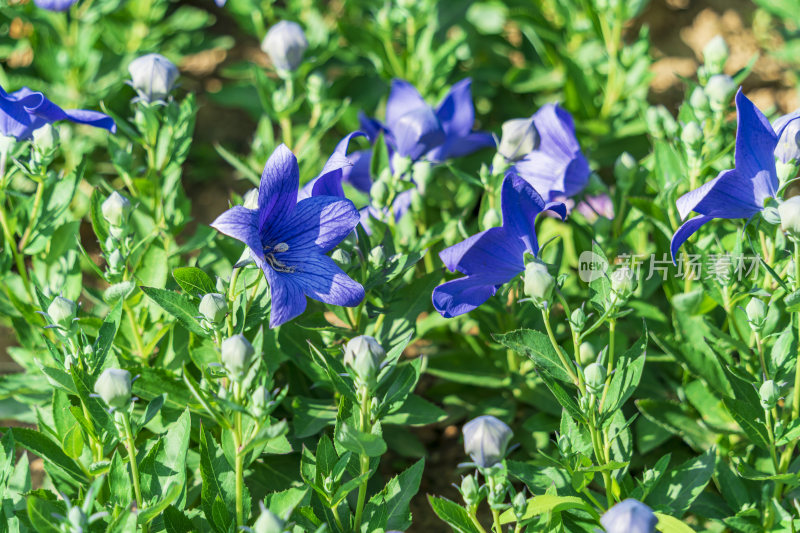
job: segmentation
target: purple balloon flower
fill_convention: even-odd
[[[56,11],[58,12],[65,11],[70,8],[74,4],[79,0],[34,0],[34,3],[40,8],[51,11]]]
[[[601,524],[607,533],[654,533],[658,519],[654,514],[651,508],[644,504],[634,499],[626,499],[610,508],[600,519]]]
[[[765,116],[740,90],[735,94],[738,119],[735,149],[735,168],[720,172],[717,177],[694,190],[683,195],[676,201],[681,220],[692,211],[701,215],[688,220],[674,233],[671,244],[673,261],[680,246],[703,225],[714,218],[736,219],[741,218],[747,219],[763,210],[765,201],[775,197],[779,184],[776,171],[775,152],[779,136],[774,130]],[[795,122],[787,121],[782,125],[783,129]]]
[[[353,307],[364,298],[364,288],[345,274],[326,253],[330,251],[346,237],[359,222],[359,214],[350,200],[332,196],[315,196],[298,201],[299,170],[296,158],[285,145],[280,145],[269,158],[261,178],[257,210],[236,205],[218,217],[211,225],[220,232],[243,242],[249,247],[253,259],[263,271],[271,290],[270,327],[276,327],[303,313],[306,307],[306,296],[329,304]]]
[[[435,309],[446,318],[451,318],[468,312],[478,307],[495,294],[500,286],[510,281],[525,269],[524,256],[526,251],[538,257],[539,248],[534,225],[537,215],[546,210],[552,210],[566,218],[566,206],[560,202],[545,202],[535,189],[511,169],[504,179],[501,195],[502,226],[488,229],[442,251],[440,257],[449,270],[461,272],[467,276],[444,283],[434,289],[432,298]]]
[[[47,124],[62,120],[69,120],[73,122],[99,127],[115,133],[116,126],[112,118],[102,113],[88,110],[64,110],[46,98],[43,94],[24,87],[10,94],[0,87],[0,135],[10,136],[20,140],[32,138],[32,132]]]
[[[547,104],[537,111],[532,118],[540,139],[539,146],[514,164],[513,168],[548,201],[554,201],[561,198],[574,196],[583,190],[588,183],[590,172],[588,162],[582,153],[576,137],[574,125],[571,115],[557,104]]]

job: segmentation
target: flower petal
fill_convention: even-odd
[[[496,293],[497,287],[492,280],[488,280],[486,277],[478,275],[459,278],[445,283],[436,287],[431,295],[434,308],[445,318],[452,318],[473,310],[485,302]],[[510,281],[513,277],[505,281]]]
[[[566,206],[561,202],[552,202],[546,203],[534,188],[512,170],[507,173],[503,183],[501,195],[501,205],[503,217],[503,227],[512,235],[520,238],[531,253],[538,256],[539,247],[535,227],[536,217],[542,212],[549,209],[559,214],[563,220],[566,216]]]
[[[46,123],[50,123],[62,120],[69,120],[73,122],[99,127],[116,133],[116,126],[114,120],[109,116],[99,112],[87,110],[65,110],[49,100],[42,93],[30,90],[27,86],[14,93],[25,106],[25,110],[31,115],[40,121],[40,127]]]
[[[397,79],[392,79],[390,94],[387,101],[385,114],[387,127],[393,130],[396,122],[401,116],[418,109],[425,108],[431,109],[414,86],[405,80]]]
[[[266,164],[261,177],[259,192],[259,228],[262,235],[269,234],[276,225],[280,225],[292,211],[297,201],[299,182],[299,170],[296,158],[292,152],[282,143],[273,152]]]
[[[285,274],[292,277],[293,281],[300,287],[306,295],[316,300],[333,305],[353,307],[359,304],[365,296],[364,288],[358,283],[353,280],[328,256],[318,254],[303,258],[302,264],[294,274]]]
[[[321,177],[330,172],[352,166],[353,165],[352,161],[348,158],[347,153],[348,147],[351,140],[358,137],[367,137],[367,133],[360,131],[355,131],[342,138],[327,161],[319,175]]]
[[[783,163],[787,163],[791,161],[800,159],[800,144],[797,143],[800,138],[800,109],[789,114],[784,115],[779,118],[773,123],[773,127],[779,139],[774,154]]]
[[[510,236],[505,228],[496,227],[483,231],[441,251],[439,256],[450,271],[457,271],[469,275],[483,275],[492,280],[495,285],[513,277],[524,269],[523,259],[525,250],[525,246],[521,239]]]
[[[0,134],[14,137],[18,140],[26,139],[30,137],[34,128],[32,126],[33,119],[26,109],[26,105],[37,105],[40,100],[44,96],[40,93],[34,93],[28,89],[27,93],[20,94],[20,91],[10,94],[6,93],[0,86]]]
[[[354,187],[362,192],[369,193],[372,183],[370,168],[371,168],[371,150],[361,150],[352,153],[348,156],[353,165],[342,169],[343,179],[348,182]]]
[[[471,78],[466,78],[453,85],[448,93],[437,108],[436,113],[448,138],[459,138],[466,137],[472,130],[474,122],[474,108],[471,93]]]
[[[215,221],[211,223],[211,227],[246,244],[257,256],[263,254],[263,247],[259,233],[258,222],[258,215],[257,211],[248,209],[242,206],[237,205],[222,213]]]
[[[391,126],[391,132],[395,147],[400,156],[408,157],[413,160],[418,160],[422,155],[445,142],[445,136],[438,119],[431,108],[426,106],[415,109],[399,117]]]
[[[73,109],[63,111],[67,119],[73,122],[100,128],[105,129],[112,133],[116,133],[116,125],[114,120],[109,116],[97,111]]]
[[[371,143],[374,143],[380,133],[386,129],[384,125],[379,120],[367,116],[363,111],[359,111],[358,115],[360,126],[360,130],[364,132]]]
[[[764,200],[768,197],[774,197],[778,187],[778,181],[775,166],[774,154],[778,138],[770,123],[760,110],[739,90],[736,95],[737,117],[737,131],[735,153],[735,168],[743,177],[753,181],[753,185],[747,189],[754,190],[754,197],[759,206],[763,206]]]
[[[300,315],[305,311],[307,304],[305,295],[301,287],[296,281],[293,274],[279,273],[275,271],[263,261],[256,260],[264,273],[270,288],[271,305],[270,316],[270,328],[275,328]]]
[[[472,132],[464,137],[456,138],[447,138],[444,144],[434,149],[426,155],[428,159],[435,162],[440,162],[448,159],[466,156],[482,148],[496,146],[495,138],[489,133],[485,132]]]
[[[681,196],[676,202],[681,219],[685,218],[692,211],[702,215],[720,218],[748,218],[763,209],[763,199],[761,204],[757,203],[754,181],[741,174],[738,169],[724,170],[715,178],[695,189]]]
[[[359,221],[359,214],[351,200],[330,196],[313,196],[298,202],[291,216],[284,220],[281,227],[276,227],[269,237],[276,242],[284,242],[289,245],[290,252],[297,250],[306,250],[313,249],[315,253],[324,253],[330,250],[342,241],[355,227]]]
[[[686,221],[675,233],[672,238],[670,247],[673,263],[675,263],[675,258],[679,249],[685,241],[699,229],[703,225],[715,217],[709,216],[697,216]]]
[[[533,115],[533,120],[541,140],[539,150],[553,154],[561,154],[570,158],[580,150],[580,146],[575,135],[575,129],[571,115],[557,104],[546,104]]]

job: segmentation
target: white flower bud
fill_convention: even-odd
[[[65,329],[70,329],[77,312],[77,307],[74,301],[58,296],[51,302],[47,310],[47,314],[51,320],[53,325],[57,325]]]
[[[331,257],[334,261],[342,267],[346,267],[350,265],[351,261],[351,257],[349,253],[341,248],[337,248],[332,252]]]
[[[107,256],[107,261],[109,269],[114,272],[118,272],[124,267],[125,263],[125,258],[122,253],[117,247]]]
[[[499,226],[502,224],[502,219],[497,209],[489,208],[484,214],[482,218],[481,224],[483,229],[487,229]]]
[[[781,225],[781,229],[786,232],[789,237],[793,239],[800,239],[800,196],[793,196],[780,204],[777,209],[780,216]]]
[[[363,385],[370,387],[374,386],[381,364],[384,362],[386,355],[385,351],[375,338],[366,335],[362,335],[353,338],[347,342],[345,349],[344,363],[352,369],[358,381]]]
[[[703,133],[700,125],[696,122],[692,121],[683,126],[681,133],[681,139],[690,149],[697,149],[702,142],[703,138]]]
[[[274,513],[262,506],[260,515],[250,530],[254,533],[284,533],[285,522],[282,520]]]
[[[462,482],[460,486],[460,491],[466,505],[471,506],[477,505],[480,501],[482,496],[480,493],[480,488],[478,483],[473,475],[468,475],[462,479]]]
[[[780,388],[775,384],[773,380],[766,380],[759,389],[759,396],[762,407],[766,410],[774,408],[780,399]]]
[[[370,264],[375,267],[379,267],[383,265],[386,260],[385,248],[381,245],[376,246],[370,251],[368,259]]]
[[[220,324],[224,319],[228,312],[228,307],[226,299],[222,294],[216,293],[210,293],[203,296],[199,305],[199,311],[205,319],[214,324]]]
[[[623,266],[614,271],[611,276],[611,289],[621,298],[626,298],[631,295],[636,286],[636,282],[634,278],[634,273],[628,266]]]
[[[522,118],[509,120],[503,123],[501,139],[497,151],[509,161],[516,161],[524,157],[535,149],[539,142],[539,135],[532,118]]]
[[[385,181],[380,179],[372,183],[370,190],[370,196],[373,204],[378,207],[382,207],[385,206],[388,200],[390,191]]]
[[[152,53],[137,58],[130,63],[128,69],[132,79],[131,84],[144,102],[163,101],[171,91],[179,75],[178,68],[170,61],[160,54]]]
[[[238,379],[243,377],[250,368],[255,351],[251,343],[241,334],[236,334],[224,340],[221,344],[221,356],[223,365],[233,379]]]
[[[732,77],[724,74],[717,74],[710,77],[705,87],[705,91],[708,98],[711,109],[715,111],[721,111],[727,106],[731,97],[736,89],[736,84]]]
[[[521,522],[526,512],[527,508],[527,498],[525,497],[525,493],[522,491],[517,493],[514,497],[512,501],[512,506],[514,514],[518,522]]]
[[[50,152],[55,147],[59,137],[56,128],[51,124],[45,124],[45,125],[33,131],[33,144],[38,152],[44,154]]]
[[[127,198],[115,191],[101,204],[101,210],[103,218],[113,227],[121,227],[127,222],[131,209],[131,203]]]
[[[729,49],[724,39],[721,35],[717,35],[709,41],[703,49],[703,56],[706,67],[710,72],[717,73],[722,72],[725,64],[729,56]]]
[[[463,431],[465,451],[479,467],[491,467],[503,460],[505,456],[507,447],[513,434],[509,426],[492,415],[482,415],[463,425]]]
[[[597,354],[595,349],[593,345],[587,341],[585,341],[580,344],[579,351],[579,361],[582,365],[586,365],[596,360]]]
[[[637,161],[629,152],[624,152],[616,159],[614,166],[614,175],[619,186],[624,190],[629,190],[633,185],[635,176],[639,166]]]
[[[709,103],[708,98],[705,93],[702,87],[697,86],[693,91],[690,96],[689,102],[692,109],[696,115],[700,112],[707,112],[709,108]]]
[[[759,298],[752,298],[745,308],[746,314],[751,328],[755,331],[759,331],[763,328],[765,319],[767,314],[767,307],[764,301]]]
[[[551,299],[553,290],[555,286],[555,280],[543,263],[534,260],[526,265],[523,279],[524,285],[524,293],[538,306],[542,306]]]
[[[284,71],[294,71],[301,63],[305,52],[308,47],[308,43],[302,28],[299,24],[289,21],[280,21],[269,29],[261,45],[262,50],[267,53],[276,69]]]
[[[258,208],[259,192],[259,188],[251,188],[243,197],[243,207],[254,210]]]
[[[600,394],[604,387],[607,375],[605,367],[600,364],[595,362],[588,365],[584,370],[584,377],[586,384],[588,390],[596,396]]]
[[[129,402],[131,398],[131,374],[126,370],[111,368],[107,368],[98,378],[93,389],[109,407],[119,409],[124,408]]]

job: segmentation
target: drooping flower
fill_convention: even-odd
[[[295,22],[283,20],[277,23],[269,29],[261,45],[262,50],[270,57],[274,66],[281,71],[295,71],[301,63],[305,52],[308,47],[308,42],[301,26]]]
[[[626,499],[610,508],[600,519],[601,524],[607,533],[653,533],[658,520],[650,507],[634,499]]]
[[[163,55],[152,53],[140,57],[134,60],[129,64],[128,69],[132,79],[131,84],[138,94],[140,99],[148,103],[164,100],[172,89],[179,75],[178,68]]]
[[[715,218],[734,219],[742,218],[747,219],[763,210],[765,201],[769,198],[774,198],[779,185],[776,169],[775,152],[779,137],[763,114],[740,90],[735,94],[738,119],[734,158],[735,168],[720,172],[716,178],[685,194],[676,201],[681,220],[692,211],[700,215],[687,220],[674,234],[670,245],[673,261],[681,245],[704,224]],[[784,131],[793,121],[783,125]]]
[[[504,459],[507,447],[513,435],[511,428],[496,417],[489,415],[482,415],[463,425],[463,430],[465,452],[469,455],[476,464],[484,468],[493,466]]]
[[[47,10],[52,11],[60,12],[65,11],[75,4],[79,0],[33,0],[37,7]]]
[[[571,115],[557,104],[547,104],[537,111],[532,117],[534,125],[539,137],[538,147],[516,162],[513,167],[521,177],[531,184],[542,197],[548,201],[553,201],[574,196],[582,191],[588,183],[590,170],[587,160],[582,153],[576,137],[574,125]]]
[[[537,215],[546,210],[552,210],[564,218],[566,214],[566,206],[560,202],[545,202],[533,187],[512,170],[507,173],[502,186],[501,198],[502,226],[488,229],[442,251],[440,257],[450,271],[464,273],[465,277],[446,282],[434,289],[432,298],[434,307],[444,318],[451,318],[471,311],[493,296],[500,286],[510,281],[525,269],[524,256],[526,252],[538,256],[539,248],[534,225]]]
[[[63,120],[99,127],[115,133],[116,126],[112,118],[102,113],[88,110],[64,110],[49,100],[40,92],[33,91],[26,87],[12,93],[8,93],[0,86],[0,135],[13,137],[17,140],[23,140],[31,138],[34,131],[48,124]]]
[[[270,327],[276,327],[301,314],[306,309],[306,296],[332,305],[355,306],[364,298],[364,288],[347,276],[326,254],[344,239],[359,222],[359,214],[350,200],[332,196],[315,196],[298,201],[299,170],[296,158],[285,145],[280,145],[269,158],[261,178],[257,210],[236,205],[218,217],[211,225],[220,232],[242,241],[249,247],[252,258],[264,273],[271,290]]]

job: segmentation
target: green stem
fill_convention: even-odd
[[[594,414],[592,415],[589,426],[593,446],[596,458],[600,467],[607,464],[602,444],[600,435],[596,426]],[[602,473],[607,502],[609,508],[613,505],[614,500],[610,473],[605,469]]]
[[[361,389],[360,419],[362,432],[367,433],[371,432],[369,408],[370,406],[370,396],[365,387]],[[354,531],[360,531],[367,490],[368,479],[365,479],[359,487],[354,526]],[[370,461],[368,455],[362,454],[360,457],[360,475],[368,474],[370,466]]]
[[[42,178],[37,183],[37,188],[35,194],[34,203],[32,208],[31,217],[18,246],[18,251],[22,253],[26,246],[32,232],[34,224],[37,218],[43,196],[44,188],[44,178]]]
[[[228,290],[228,294],[227,298],[229,303],[229,307],[231,310],[226,317],[228,334],[231,337],[234,333],[233,316],[235,293],[235,288],[238,281],[240,270],[239,268],[234,268],[232,272],[230,284]]]
[[[545,308],[541,310],[548,337],[561,362],[573,383],[578,386],[582,393],[585,392],[582,380],[579,380],[578,376],[572,364],[566,358],[560,346],[556,340],[550,324],[549,315],[549,309]]]
[[[500,521],[500,512],[495,509],[491,509],[492,513],[495,533],[502,533],[502,525]]]
[[[607,375],[599,405],[599,409],[601,412],[610,386],[615,364],[615,341],[616,319],[612,319],[609,324],[609,337],[608,354]]]
[[[472,507],[474,508],[469,509],[468,512],[470,518],[473,524],[480,533],[486,533],[485,529],[478,519],[476,512],[476,508]]]
[[[234,416],[234,421],[233,436],[235,448],[235,503],[237,530],[245,525],[244,509],[243,505],[244,483],[244,460],[242,434],[243,429],[241,412],[236,412]],[[238,402],[240,400],[241,392],[239,383],[234,383],[234,400]]]
[[[128,413],[120,411],[126,440],[126,446],[128,453],[132,479],[137,507],[140,512],[143,508],[143,501],[141,492],[138,468],[136,457],[136,450]],[[147,533],[147,525],[142,523],[142,532]]]
[[[148,366],[148,358],[146,355],[142,336],[140,332],[133,312],[128,304],[123,301],[123,307],[129,322],[129,324],[133,334],[139,356],[145,366]]]

